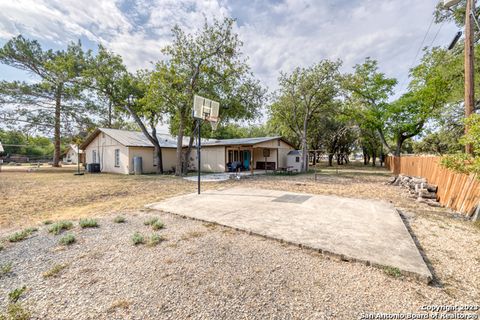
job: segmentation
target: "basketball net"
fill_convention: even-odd
[[[210,123],[211,126],[213,131],[216,131],[218,126],[219,120],[219,118],[217,117],[210,116],[206,116],[205,119],[206,120]]]

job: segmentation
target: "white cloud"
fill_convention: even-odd
[[[122,55],[131,70],[150,66],[150,62],[161,58],[160,50],[170,39],[170,30],[176,23],[188,30],[193,30],[201,25],[205,18],[231,16],[239,19],[236,28],[244,43],[244,52],[249,56],[253,71],[270,88],[276,88],[276,80],[280,71],[290,71],[296,66],[306,66],[327,58],[344,60],[344,71],[350,71],[354,64],[361,62],[367,56],[379,60],[380,66],[388,75],[399,78],[400,82],[404,79],[431,19],[436,0],[343,0],[327,1],[305,0],[266,1],[220,0],[142,0],[133,2],[126,0],[21,0],[17,1],[1,1],[0,6],[0,39],[5,40],[20,33],[43,42],[61,44],[84,37],[93,42],[102,43],[112,50]],[[456,29],[451,24],[443,27],[434,44],[448,44]],[[439,26],[434,25],[425,44],[429,46]]]

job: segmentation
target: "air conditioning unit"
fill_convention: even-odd
[[[449,8],[453,6],[454,6],[460,2],[460,0],[443,0],[443,3],[444,7]]]

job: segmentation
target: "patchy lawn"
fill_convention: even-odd
[[[391,202],[404,213],[405,219],[422,249],[436,277],[435,282],[428,286],[383,270],[356,263],[344,262],[313,252],[222,227],[143,209],[143,205],[168,197],[197,190],[195,183],[171,176],[128,176],[103,174],[74,176],[73,171],[41,169],[33,172],[0,172],[0,316],[8,304],[8,294],[26,285],[17,302],[35,318],[64,319],[78,319],[237,318],[261,319],[270,318],[354,319],[364,312],[418,312],[421,305],[478,304],[480,297],[480,229],[456,216],[448,210],[416,203],[401,188],[385,184],[391,175],[383,169],[352,165],[337,169],[323,166],[316,182],[313,173],[293,176],[268,175],[245,179],[203,184],[204,189],[240,186],[386,200]],[[48,231],[57,220],[71,220],[74,226],[57,234]],[[39,228],[17,242],[9,242],[8,237],[29,227]],[[96,216],[97,228],[80,228],[79,219]],[[70,234],[76,238],[70,245],[61,244],[60,239]],[[157,228],[145,221],[158,217],[163,227]],[[143,243],[132,244],[136,232],[143,237]],[[41,225],[44,220],[51,220],[52,225]]]

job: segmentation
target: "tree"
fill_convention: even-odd
[[[279,79],[279,90],[276,95],[274,102],[270,105],[270,111],[271,122],[286,131],[290,131],[300,143],[302,151],[303,165],[302,169],[305,173],[308,169],[308,148],[309,130],[312,120],[317,117],[321,117],[325,111],[333,105],[334,101],[338,94],[338,82],[340,61],[335,61],[323,60],[319,63],[307,68],[297,68],[290,74],[282,73]]]
[[[227,18],[220,22],[216,20],[210,26],[206,21],[201,30],[192,34],[187,34],[177,26],[173,28],[173,42],[162,50],[167,57],[167,61],[158,62],[153,78],[157,87],[156,96],[158,100],[168,104],[167,110],[170,116],[170,131],[177,136],[177,152],[176,175],[182,175],[188,168],[188,159],[194,140],[195,124],[191,116],[194,95],[198,94],[220,102],[220,116],[222,122],[245,119],[250,120],[256,117],[263,103],[265,91],[251,73],[249,67],[240,50],[242,43],[232,29],[234,20]],[[185,134],[190,135],[189,144],[187,150],[183,151],[183,138]]]
[[[0,103],[6,105],[3,113],[6,120],[16,122],[23,122],[40,130],[49,132],[53,127],[54,135],[54,147],[53,166],[59,166],[61,151],[61,131],[71,130],[73,126],[90,122],[85,109],[87,106],[83,102],[82,92],[83,88],[81,76],[82,72],[85,67],[84,53],[80,43],[70,43],[65,51],[43,50],[38,42],[29,40],[19,35],[6,43],[0,50],[0,62],[7,65],[27,72],[35,77],[39,81],[32,84],[25,82],[0,82]]]

